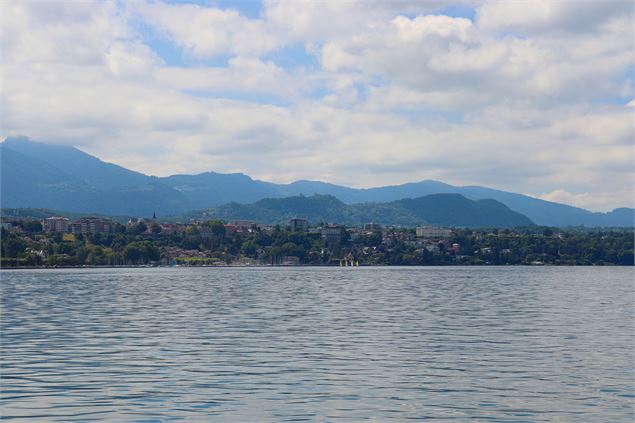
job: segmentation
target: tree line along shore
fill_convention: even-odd
[[[216,220],[201,221],[187,224],[158,223],[153,219],[133,219],[126,225],[113,222],[98,230],[92,225],[63,228],[57,231],[44,221],[21,219],[10,221],[3,219],[0,248],[1,267],[135,266],[219,266],[324,265],[349,266],[420,265],[633,265],[633,229],[552,228],[535,226],[506,229],[483,228],[479,229],[422,227],[418,228],[384,227],[371,223],[362,227],[348,227],[331,224],[322,224],[311,227],[302,219],[292,219],[288,225],[262,225],[249,221],[227,222]]]

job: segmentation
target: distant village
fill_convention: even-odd
[[[2,266],[80,266],[89,265],[215,266],[318,265],[347,266],[386,265],[432,265],[519,264],[532,265],[555,264],[606,264],[633,265],[633,231],[577,232],[550,228],[488,229],[445,228],[425,225],[414,228],[388,227],[371,222],[359,227],[348,227],[331,223],[312,225],[307,219],[300,217],[289,219],[286,225],[270,225],[247,220],[224,222],[216,220],[194,221],[188,223],[162,222],[153,218],[132,218],[125,225],[103,217],[83,217],[72,221],[66,217],[54,216],[37,221],[31,218],[2,219]]]
[[[447,240],[452,234],[452,230],[448,228],[429,226],[416,227],[414,234],[371,222],[360,228],[354,227],[346,227],[335,224],[327,224],[311,227],[307,219],[295,217],[289,220],[286,229],[292,232],[300,232],[320,236],[327,246],[339,246],[343,239],[353,242],[364,236],[381,235],[382,244],[391,245],[396,241],[402,241],[410,245],[421,247],[434,254],[439,254],[442,249],[450,248],[456,252],[461,251],[458,243],[449,244]],[[63,239],[73,241],[76,234],[114,233],[123,226],[111,219],[92,217],[85,217],[72,222],[66,217],[49,217],[41,221],[43,232],[50,233],[58,232],[64,234]],[[189,231],[203,238],[211,238],[215,235],[208,221],[197,221],[189,223],[157,223],[156,216],[152,218],[131,218],[124,227],[128,230],[143,225],[146,229],[140,235],[151,236],[184,235]],[[223,224],[225,237],[245,237],[257,232],[271,235],[275,231],[280,229],[280,225],[267,225],[248,220],[236,220]],[[200,250],[185,250],[174,247],[166,249],[169,258],[206,257]],[[292,256],[283,256],[280,265],[299,264],[298,257]]]

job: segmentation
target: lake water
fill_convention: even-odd
[[[634,268],[487,267],[443,268],[241,268],[90,269],[2,271],[1,368],[1,416],[6,419],[45,421],[302,421],[402,421],[407,419],[502,421],[630,422],[635,420]]]

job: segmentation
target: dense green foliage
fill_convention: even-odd
[[[47,234],[42,232],[38,222],[24,220],[12,222],[21,232],[1,230],[1,246],[2,266],[80,266],[170,264],[194,265],[244,264],[267,265],[290,264],[339,265],[341,259],[347,257],[362,265],[434,265],[489,264],[493,265],[540,264],[565,265],[633,265],[633,230],[560,230],[542,227],[532,227],[510,230],[477,230],[457,229],[446,240],[418,240],[413,229],[386,229],[382,232],[367,232],[341,229],[341,241],[329,244],[317,233],[292,232],[280,227],[266,232],[255,227],[249,232],[228,235],[220,221],[209,221],[199,227],[191,226],[182,234],[164,233],[159,225],[151,225],[150,229],[142,231],[138,225],[127,227],[119,225],[115,233],[78,235],[74,240],[64,240],[61,233]],[[207,236],[202,235],[204,226],[208,226]]]

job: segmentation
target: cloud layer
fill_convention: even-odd
[[[100,157],[143,172],[160,175],[209,171],[240,172],[281,183],[297,179],[318,179],[355,186],[373,186],[433,178],[456,184],[482,184],[599,210],[633,205],[634,158],[633,93],[634,48],[633,5],[630,1],[588,2],[551,1],[519,2],[478,1],[384,2],[318,2],[264,1],[258,13],[206,4],[165,3],[156,1],[115,2],[2,2],[0,17],[2,135],[23,134],[45,141],[74,145]]]

